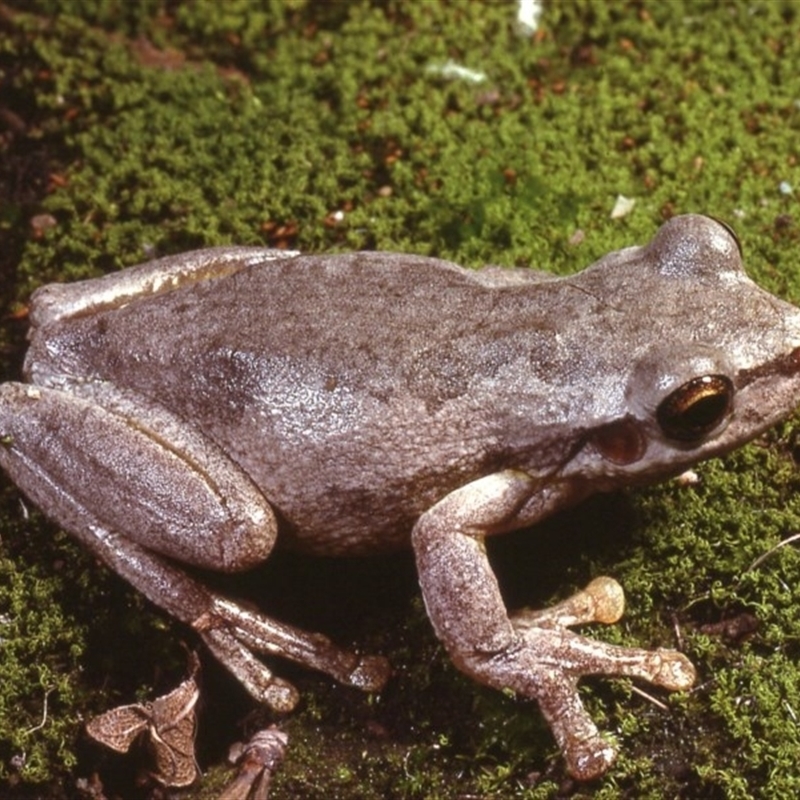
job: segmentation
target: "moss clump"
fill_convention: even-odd
[[[80,706],[87,699],[79,689],[77,677],[86,642],[86,629],[66,613],[61,604],[64,588],[58,579],[38,565],[27,565],[2,557],[0,561],[0,632],[2,651],[0,668],[0,780],[33,782],[46,780],[75,766],[74,737]]]

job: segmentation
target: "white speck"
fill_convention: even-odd
[[[782,181],[779,185],[779,191],[784,195],[789,195],[793,194],[793,188],[790,183],[786,181]]]
[[[522,36],[529,36],[536,32],[538,28],[539,19],[543,11],[542,3],[538,0],[518,0],[518,6],[516,22],[517,32]]]
[[[676,482],[682,487],[689,487],[699,485],[701,481],[699,474],[693,470],[687,470],[675,478]]]
[[[345,219],[345,212],[341,210],[336,210],[338,211],[333,212],[332,217],[333,220],[339,222]]]
[[[448,80],[454,80],[458,79],[467,81],[473,83],[480,83],[486,80],[486,73],[473,70],[458,64],[451,60],[449,60],[443,64],[431,64],[427,66],[426,73],[437,75]]]
[[[636,199],[626,197],[620,194],[616,198],[615,203],[610,215],[611,219],[619,219],[625,217],[631,213],[636,203]]]
[[[576,246],[582,243],[585,239],[585,232],[581,229],[576,229],[574,233],[569,237],[568,242],[572,246]]]

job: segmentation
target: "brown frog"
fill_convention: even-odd
[[[388,253],[308,255],[258,248],[217,248],[168,257],[92,281],[44,287],[33,296],[25,382],[0,386],[0,465],[36,504],[157,605],[191,626],[255,698],[281,711],[294,706],[298,693],[252,653],[283,656],[368,691],[381,689],[390,674],[385,659],[343,651],[323,636],[295,629],[216,594],[182,571],[181,563],[222,571],[248,570],[266,559],[277,542],[315,555],[366,554],[413,546],[427,614],[455,664],[477,681],[538,700],[574,776],[590,779],[606,770],[615,755],[581,705],[576,685],[585,674],[633,676],[676,691],[693,685],[695,669],[678,651],[619,648],[592,641],[567,629],[591,619],[613,622],[622,612],[622,590],[607,578],[550,611],[509,614],[486,556],[485,537],[525,527],[592,493],[662,479],[747,442],[793,410],[800,396],[800,311],[757,287],[744,274],[739,244],[726,226],[704,216],[686,215],[669,220],[648,244],[611,253],[578,275],[557,279],[527,270],[468,270],[438,259]]]

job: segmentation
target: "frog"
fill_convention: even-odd
[[[486,551],[492,537],[534,525],[589,496],[667,479],[753,439],[793,411],[800,391],[800,310],[759,287],[745,274],[741,244],[728,226],[708,216],[684,213],[664,222],[648,243],[611,252],[576,274],[559,277],[525,267],[469,269],[433,256],[367,251],[310,254],[264,247],[223,246],[167,256],[91,280],[43,286],[32,295],[24,380],[0,385],[0,465],[25,496],[156,606],[188,626],[257,701],[283,714],[300,699],[295,686],[275,672],[274,660],[287,659],[366,692],[380,692],[392,675],[388,660],[285,623],[210,586],[203,572],[237,573],[257,568],[278,546],[313,556],[365,556],[412,547],[426,613],[452,664],[476,681],[536,704],[549,725],[569,773],[579,780],[597,779],[611,767],[619,748],[600,731],[583,704],[577,685],[586,676],[627,677],[670,691],[690,690],[698,675],[689,658],[676,649],[625,647],[597,641],[572,629],[588,622],[615,623],[624,612],[625,594],[613,577],[601,576],[550,609],[508,609]]]

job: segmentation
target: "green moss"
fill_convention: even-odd
[[[4,378],[18,373],[25,325],[11,319],[37,285],[84,277],[178,250],[220,243],[268,243],[313,251],[371,247],[429,253],[468,263],[529,264],[568,274],[608,251],[648,238],[662,219],[677,212],[704,211],[735,222],[751,273],[768,289],[798,301],[797,222],[800,39],[795,35],[800,9],[796,2],[571,2],[546,4],[541,33],[531,40],[514,34],[513,4],[315,2],[110,0],[18,0],[0,10],[0,238],[1,365]],[[349,636],[390,654],[399,673],[381,698],[366,699],[315,677],[295,676],[305,690],[305,708],[286,722],[294,741],[274,795],[329,798],[576,797],[776,797],[797,795],[798,555],[792,544],[749,566],[797,529],[794,422],[724,462],[703,465],[697,487],[672,484],[591,505],[497,548],[500,573],[511,599],[544,604],[603,572],[618,577],[629,594],[629,611],[622,625],[593,632],[609,641],[672,646],[678,632],[701,672],[699,688],[658,708],[631,692],[628,682],[587,681],[585,696],[596,718],[623,746],[619,763],[605,780],[584,788],[565,781],[553,742],[534,707],[475,686],[452,670],[433,638],[408,576],[402,593]],[[56,797],[79,753],[78,775],[107,762],[80,743],[81,716],[156,691],[181,674],[181,634],[34,515],[24,520],[13,489],[5,481],[0,540],[0,775],[30,782],[52,778],[50,793]],[[202,757],[213,769],[206,788],[224,782],[220,744],[203,738],[209,719],[249,707],[237,688],[211,666],[201,716]],[[432,69],[451,60],[487,75],[483,83],[447,80]],[[718,624],[748,614],[758,623],[748,635],[730,639]],[[610,210],[618,193],[638,199],[631,216],[611,221]],[[53,226],[30,225],[34,215],[51,215]],[[24,751],[25,767],[14,772],[10,760]]]
[[[37,565],[26,565],[0,557],[0,634],[2,645],[0,670],[0,780],[15,775],[26,781],[44,781],[61,771],[75,766],[74,737],[79,704],[87,699],[78,690],[77,674],[85,646],[86,630],[65,613],[60,603],[64,588],[58,579]]]

